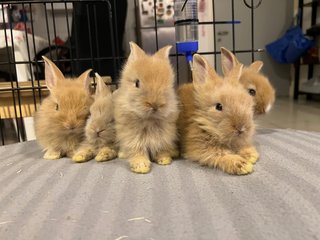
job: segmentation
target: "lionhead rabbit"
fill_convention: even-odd
[[[96,91],[94,97],[94,101],[90,108],[90,116],[87,122],[85,129],[85,134],[86,138],[74,155],[72,160],[76,162],[84,162],[89,160],[95,157],[96,161],[103,161],[110,160],[116,157],[117,153],[115,149],[115,136],[114,115],[114,111],[112,95],[111,91],[108,86],[104,83],[103,79],[96,73],[96,83],[97,81]]]
[[[274,103],[275,99],[275,91],[267,77],[263,75],[260,71],[263,65],[263,61],[255,61],[250,65],[244,68],[241,75],[240,80],[241,84],[246,88],[248,92],[254,99],[255,106],[254,107],[254,114],[258,115],[266,113],[271,109]],[[232,70],[235,65],[240,64],[238,60],[232,52],[231,53],[228,49],[221,47],[221,60],[224,74],[228,74]]]
[[[123,69],[120,84],[115,101],[116,106],[115,111],[115,115],[117,139],[120,147],[121,154],[125,156],[129,159],[131,170],[138,173],[146,173],[150,171],[151,164],[150,159],[152,159],[158,163],[163,165],[171,163],[172,157],[175,152],[175,142],[177,138],[176,131],[176,122],[178,115],[178,111],[176,95],[174,88],[174,73],[169,60],[170,45],[161,49],[152,56],[148,55],[134,43],[130,42],[131,53],[126,64]]]
[[[211,68],[206,60],[196,53],[193,58],[193,83],[187,84],[180,87],[178,91],[182,107],[178,121],[178,126],[180,133],[180,140],[182,156],[193,161],[199,162],[201,164],[219,168],[228,173],[233,174],[246,174],[252,172],[254,164],[258,158],[258,154],[251,142],[255,128],[253,120],[253,100],[238,81],[242,71],[242,65],[238,65],[228,73],[224,79],[217,75],[213,68]]]
[[[90,94],[90,79],[89,74],[91,70],[88,70],[82,74],[76,79],[66,79],[54,63],[45,57],[43,57],[45,64],[45,78],[47,86],[51,94],[44,100],[35,115],[35,132],[38,143],[45,149],[44,159],[58,159],[64,156],[72,157],[75,150],[77,148],[84,137],[84,129],[86,121],[89,115],[89,108],[93,101]]]

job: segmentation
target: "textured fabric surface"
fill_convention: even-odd
[[[255,166],[255,172],[246,176],[233,176],[183,160],[174,161],[170,166],[159,166],[154,163],[151,174],[140,175],[130,172],[127,161],[118,159],[110,162],[98,163],[94,161],[75,165],[69,159],[51,160],[43,160],[39,146],[34,142],[30,142],[0,147],[0,240],[30,239],[135,239],[139,240],[178,239],[282,239],[320,239],[320,133],[286,130],[259,130],[254,140],[262,156]]]

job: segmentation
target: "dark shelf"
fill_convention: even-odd
[[[320,95],[320,93],[314,93],[303,91],[299,91],[299,94],[303,94],[312,95]]]
[[[310,36],[318,36],[320,33],[320,24],[317,24],[310,27],[310,28],[306,30],[306,34]]]
[[[300,63],[301,66],[316,65],[319,65],[320,63],[319,62],[317,63]]]
[[[319,66],[319,62],[318,49],[315,53],[312,49],[308,51],[308,55],[304,56],[298,61],[294,64],[295,68],[294,79],[294,99],[298,100],[299,94],[305,94],[299,89],[300,81],[300,69],[303,65],[308,67],[308,74],[307,78],[309,79],[313,78],[315,66]],[[303,23],[303,12],[304,14],[303,7],[311,7],[311,27],[306,30],[307,35],[314,37],[320,35],[320,24],[317,24],[317,14],[320,0],[299,0],[298,3],[299,13],[298,24],[302,29]],[[311,94],[306,93],[308,97]]]

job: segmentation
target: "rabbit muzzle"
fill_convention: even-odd
[[[97,137],[101,137],[101,134],[106,130],[104,129],[103,129],[99,130],[101,129],[97,129],[95,130],[96,134]]]
[[[148,109],[146,110],[152,112],[150,113],[155,113],[160,111],[165,105],[165,104],[154,102],[145,102],[145,107]]]

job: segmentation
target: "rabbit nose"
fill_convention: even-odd
[[[240,135],[246,131],[244,130],[246,130],[244,126],[240,126],[242,127],[237,127],[237,131],[239,135]]]
[[[152,106],[152,109],[155,113],[158,109],[158,106]]]
[[[106,130],[104,129],[101,130],[97,129],[96,132],[97,136],[99,137],[102,132]]]
[[[70,130],[74,130],[76,127],[77,126],[73,123],[68,123],[64,125],[65,127],[66,128]]]
[[[153,112],[156,112],[158,109],[159,108],[157,104],[155,103],[146,102],[146,106],[152,109]]]

